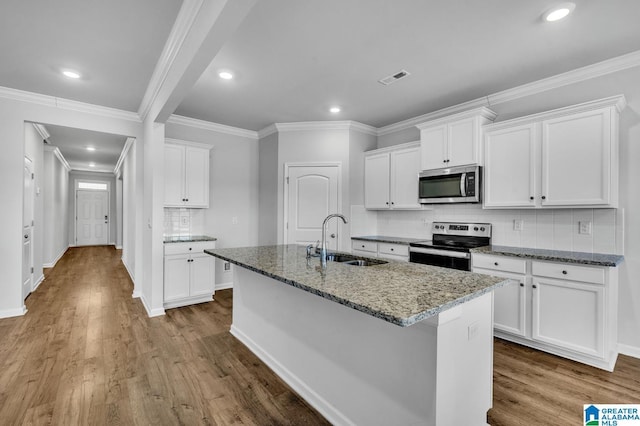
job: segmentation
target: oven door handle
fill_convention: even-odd
[[[449,257],[469,259],[471,255],[469,254],[471,253],[452,251],[427,248],[410,247],[410,253],[416,253],[437,255]]]
[[[466,197],[467,196],[466,191],[466,177],[467,173],[466,172],[461,174],[460,187],[461,196],[464,197]]]

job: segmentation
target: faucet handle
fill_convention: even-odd
[[[316,254],[317,253],[319,253],[320,249],[320,240],[317,240],[315,247]]]

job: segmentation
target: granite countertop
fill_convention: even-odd
[[[193,242],[204,242],[215,241],[218,239],[216,238],[204,235],[191,235],[187,236],[164,236],[164,243],[172,243]]]
[[[406,327],[486,293],[509,282],[503,278],[413,263],[390,261],[385,264],[364,267],[329,262],[324,272],[320,267],[319,258],[313,257],[307,261],[305,247],[294,245],[266,246],[204,250],[209,254],[269,277],[400,326]]]
[[[470,250],[472,253],[476,253],[500,255],[524,258],[538,260],[557,261],[569,263],[600,266],[618,266],[624,259],[622,255],[594,253],[539,249],[512,247],[491,245]]]
[[[372,236],[367,236],[351,237],[352,240],[370,241],[375,242],[391,243],[408,245],[415,242],[422,241],[426,240],[427,238],[420,239],[399,237],[387,236],[381,236],[376,235]]]

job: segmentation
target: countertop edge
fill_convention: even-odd
[[[409,245],[413,242],[424,241],[425,239],[408,238],[404,237],[382,236],[358,236],[354,237],[351,237],[351,240],[361,241],[376,242],[389,243],[394,244]]]
[[[213,242],[218,241],[216,237],[203,236],[181,237],[169,237],[164,237],[163,243],[166,244],[184,243],[207,242]],[[179,238],[181,239],[171,240],[171,238]]]
[[[606,256],[610,256],[611,260],[582,259],[568,255],[564,256],[562,254],[544,253],[536,253],[533,251],[541,249],[533,249],[503,246],[506,248],[499,248],[502,246],[487,246],[483,247],[471,249],[471,253],[493,255],[498,255],[526,259],[546,261],[554,261],[582,265],[592,266],[615,267],[619,266],[624,260],[624,256],[620,255],[599,253],[573,252],[566,253],[574,253],[578,255],[583,255],[586,257],[595,255]],[[528,249],[532,253],[526,253]],[[518,252],[508,251],[511,249]]]

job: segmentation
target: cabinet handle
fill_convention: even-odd
[[[498,262],[494,262],[494,265],[497,266],[499,265]]]
[[[534,288],[532,289],[536,289],[537,287],[538,286],[534,284],[532,287]]]
[[[393,202],[391,202],[391,205],[395,205],[395,203]]]
[[[564,271],[563,269],[562,274],[567,275],[568,273],[565,269]]]
[[[362,248],[366,247],[364,246],[366,245],[362,245]]]
[[[524,283],[520,283],[520,287],[524,287]]]
[[[389,202],[384,203],[387,205],[389,205]]]
[[[544,200],[546,199],[546,196],[542,196],[541,199]]]
[[[532,196],[530,196],[530,200],[534,200],[534,197]]]
[[[390,251],[394,251],[393,247],[392,249],[391,247]]]

